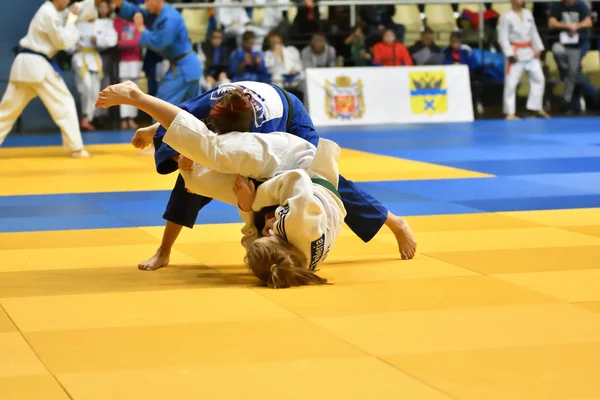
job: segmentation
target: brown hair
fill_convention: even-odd
[[[269,288],[287,288],[293,286],[298,286],[314,284],[327,284],[327,280],[320,277],[306,268],[307,262],[303,254],[286,241],[278,236],[274,236],[277,238],[275,242],[254,241],[247,249],[247,253],[244,261],[249,268],[257,278],[264,282]]]
[[[254,113],[251,101],[251,94],[245,93],[241,88],[237,88],[226,93],[223,97],[211,110],[209,115],[218,134],[225,134],[231,132],[247,132],[251,130],[252,123],[254,122]]]

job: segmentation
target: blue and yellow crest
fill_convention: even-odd
[[[350,77],[344,76],[338,76],[333,83],[325,79],[325,112],[329,119],[342,119],[346,120],[355,119],[360,119],[364,116],[365,110],[365,104],[363,90],[363,85],[360,79],[353,83]]]
[[[428,71],[426,72],[409,72],[409,80],[411,103],[411,107],[413,114],[445,114],[448,110],[448,106],[446,80],[445,71]]]

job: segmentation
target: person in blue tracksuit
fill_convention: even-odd
[[[177,10],[163,0],[145,0],[146,8],[141,8],[134,4],[121,0],[112,0],[118,11],[118,16],[126,20],[134,22],[141,33],[139,45],[147,47],[170,62],[171,66],[164,78],[159,84],[156,97],[174,104],[178,104],[199,95],[199,81],[202,76],[202,69],[199,61],[192,48],[183,18]]]
[[[233,83],[226,83],[178,106],[203,121],[210,127],[209,113],[212,107],[229,91],[239,87],[251,96],[256,119],[251,131],[267,134],[271,132],[288,132],[304,139],[317,146],[319,139],[307,110],[297,97],[273,85],[251,81],[244,81]],[[366,242],[373,238],[384,224],[390,228],[396,237],[402,258],[409,259],[415,255],[416,243],[410,228],[404,219],[393,214],[374,198],[361,190],[352,182],[340,175],[339,180],[339,192],[347,212],[346,223],[354,233]],[[152,270],[168,265],[171,249],[183,226],[193,228],[199,211],[213,199],[190,193],[185,189],[184,177],[179,175],[163,217],[167,222],[161,245],[154,256],[138,265],[141,270]],[[154,130],[155,162],[159,174],[168,174],[178,170],[178,153],[161,141],[166,131],[159,123],[139,131]]]

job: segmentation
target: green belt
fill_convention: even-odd
[[[315,184],[319,185],[327,189],[335,195],[338,199],[342,200],[340,195],[338,191],[332,183],[324,179],[318,178],[311,178],[311,181]]]

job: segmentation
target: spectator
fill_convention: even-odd
[[[345,43],[346,45],[350,46],[350,50],[354,66],[365,66],[370,64],[372,57],[370,53],[366,51],[365,42],[365,37],[364,33],[363,26],[359,24],[353,29],[351,34],[346,38]]]
[[[304,80],[304,76],[303,65],[301,60],[300,53],[294,46],[284,46],[282,37],[278,32],[274,31],[267,36],[270,44],[270,50],[266,51],[265,56],[265,64],[271,76],[271,82],[295,94],[300,94],[303,92],[302,87]]]
[[[210,90],[219,85],[230,81],[228,75],[229,68],[230,52],[223,44],[223,31],[219,29],[214,29],[210,35],[210,40],[202,43],[199,50],[199,55],[201,62],[204,66],[204,76],[201,83],[203,90]]]
[[[240,81],[256,81],[268,83],[270,81],[264,61],[264,54],[260,51],[254,50],[256,39],[256,35],[251,31],[246,31],[242,36],[242,47],[232,52],[230,59],[230,74],[233,82]]]
[[[554,43],[552,50],[555,59],[564,82],[564,88],[560,106],[561,110],[579,110],[579,95],[575,93],[576,87],[579,86],[586,96],[596,103],[598,96],[598,91],[581,72],[581,59],[589,49],[589,30],[592,26],[589,7],[582,0],[564,0],[552,4],[549,20],[549,28],[560,31],[558,42]]]
[[[410,47],[409,51],[413,60],[416,65],[437,65],[442,64],[443,58],[441,54],[441,49],[434,43],[434,33],[432,29],[426,26],[422,31],[420,36],[420,40]]]
[[[298,5],[297,14],[292,25],[292,35],[299,40],[303,40],[306,36],[315,32],[319,32],[321,29],[320,13],[318,5],[318,0],[294,0]]]
[[[255,40],[255,50],[261,50],[263,38],[265,37],[266,31],[259,27],[254,26],[246,10],[241,6],[239,7],[219,7],[215,9],[215,15],[214,15],[217,27],[223,29],[226,36],[230,36],[236,39],[237,46],[240,46],[244,32],[251,31],[254,33],[257,40]],[[234,4],[240,1],[236,0],[215,0],[213,3],[227,5]]]
[[[449,46],[442,50],[443,58],[443,64],[447,65],[451,65],[456,64],[467,65],[471,69],[473,66],[472,52],[470,47],[462,43],[461,35],[457,32],[453,32],[450,37],[450,41]]]
[[[396,40],[395,32],[391,29],[386,29],[383,33],[382,41],[373,46],[373,65],[392,66],[410,66],[414,64],[409,53],[405,46]]]
[[[94,117],[95,111],[95,104],[100,88],[103,75],[103,63],[99,51],[108,48],[116,46],[118,39],[111,19],[105,17],[110,13],[110,7],[108,1],[102,1],[98,6],[98,12],[99,18],[94,21],[84,22],[77,24],[80,36],[75,49],[75,53],[72,59],[72,63],[75,74],[76,85],[81,98],[82,117],[80,121],[80,127],[84,130],[94,130],[95,128],[91,123]]]
[[[328,45],[324,34],[320,33],[315,33],[312,37],[311,44],[302,50],[302,63],[305,68],[319,68],[336,67],[336,51],[332,46]]]
[[[369,5],[367,6],[360,6],[359,11],[360,17],[367,27],[366,38],[367,36],[367,45],[370,46],[379,41],[385,29],[392,30],[395,34],[398,41],[403,43],[405,32],[405,25],[397,24],[392,20],[396,10],[395,5]]]
[[[139,45],[140,34],[136,29],[134,23],[125,20],[117,17],[114,21],[114,27],[118,34],[118,46],[120,51],[119,76],[121,82],[129,80],[133,81],[137,83],[140,77],[142,65],[141,58],[141,49]],[[137,108],[130,106],[120,105],[121,129],[138,129],[134,120],[137,116]]]
[[[285,17],[284,18],[284,13],[289,9],[283,5],[278,7],[264,7],[264,17],[262,22],[261,27],[264,31],[269,32],[273,30],[278,29],[284,25],[290,25]],[[272,3],[280,3],[280,0],[254,0],[254,3],[258,5]]]

